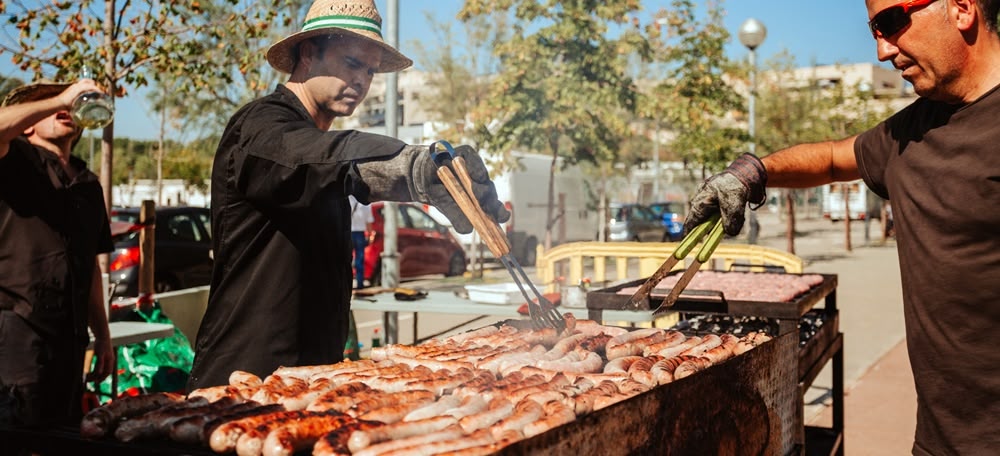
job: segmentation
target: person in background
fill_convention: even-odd
[[[96,363],[85,379],[99,382],[113,370],[113,357],[97,255],[112,251],[109,222],[99,181],[82,160],[70,155],[83,130],[75,125],[68,111],[77,95],[101,89],[89,78],[73,84],[39,83],[16,88],[5,98],[0,109],[0,424],[31,426],[78,424],[81,417],[85,353],[89,342],[88,327],[93,332]]]
[[[351,207],[351,233],[354,256],[354,266],[356,281],[356,288],[360,289],[364,287],[365,259],[365,249],[372,239],[368,236],[374,237],[373,225],[374,219],[371,206],[367,204],[361,204],[353,195],[349,195],[349,203]]]
[[[995,122],[1000,113],[1000,39],[997,28],[1000,0],[867,0],[868,17],[879,60],[892,63],[913,86],[920,98],[869,131],[839,140],[794,146],[759,159],[747,153],[735,160],[725,171],[709,178],[694,197],[686,226],[689,230],[720,210],[726,232],[733,236],[741,230],[746,203],[763,204],[766,186],[803,188],[860,178],[880,197],[891,200],[902,282],[907,346],[918,398],[915,440],[912,450],[916,455],[995,454],[1000,446],[997,419],[1000,415],[1000,352],[992,343],[1000,328],[1000,187],[1000,131]]]
[[[213,168],[211,198],[215,260],[209,300],[195,346],[196,353],[189,384],[191,389],[224,384],[235,369],[265,377],[278,367],[341,362],[348,333],[352,286],[350,194],[365,205],[373,201],[412,201],[435,205],[462,234],[473,228],[437,177],[428,146],[408,145],[394,138],[348,130],[329,130],[335,118],[351,115],[366,96],[375,73],[396,72],[411,66],[413,62],[381,39],[381,19],[372,0],[317,0],[310,6],[302,30],[272,45],[265,56],[272,67],[291,76],[276,91],[241,108],[231,119],[220,140]],[[499,223],[509,219],[480,156],[469,145],[455,148],[467,163],[478,202]]]

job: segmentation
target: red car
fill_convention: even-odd
[[[438,222],[419,205],[407,203],[398,203],[398,245],[400,278],[404,279],[433,274],[443,274],[450,277],[465,274],[467,262],[463,247],[451,233],[448,227]],[[375,233],[374,240],[365,248],[365,279],[374,285],[381,282],[381,258],[384,240],[383,229],[383,202],[372,203],[374,218],[373,229]]]

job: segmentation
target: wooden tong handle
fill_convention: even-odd
[[[437,169],[437,174],[464,214],[470,221],[476,231],[480,233],[484,242],[493,255],[498,258],[510,252],[506,239],[496,237],[495,227],[491,226],[491,222],[479,206],[475,199],[462,186],[448,167],[442,166]]]
[[[497,222],[494,221],[490,216],[485,213],[475,196],[472,180],[465,165],[464,157],[458,156],[452,160],[452,166],[456,174],[463,185],[472,202],[476,207],[478,215],[483,221],[484,225],[488,226],[491,231],[490,235],[494,237],[495,241],[504,245],[508,253],[510,250],[510,246],[507,237]]]

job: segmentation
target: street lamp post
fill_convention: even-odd
[[[740,42],[749,49],[750,76],[749,105],[749,115],[748,130],[751,138],[750,149],[751,153],[755,153],[755,106],[756,84],[756,62],[755,49],[763,42],[766,37],[766,27],[760,22],[753,18],[749,18],[741,26],[738,35]]]
[[[660,172],[659,153],[660,131],[660,119],[661,115],[659,111],[659,105],[655,110],[653,145],[652,155],[653,177],[653,197],[651,202],[657,202],[661,200],[659,193],[659,184]],[[655,20],[657,27],[667,26],[669,21],[664,17],[660,17]],[[664,77],[657,71],[656,77],[661,78]]]
[[[749,148],[751,153],[755,153],[756,140],[755,135],[755,107],[756,85],[756,62],[755,49],[766,39],[766,27],[759,21],[753,18],[748,18],[741,26],[738,33],[739,40],[749,51],[750,77],[748,117],[748,131],[750,138]],[[756,244],[759,232],[759,224],[755,211],[750,211],[748,240],[749,244]]]

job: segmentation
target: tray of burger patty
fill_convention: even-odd
[[[672,307],[664,310],[721,313],[725,314],[789,319],[798,319],[811,309],[821,300],[834,291],[837,285],[837,276],[828,274],[800,274],[790,273],[723,271],[702,270],[697,272]],[[645,279],[636,280],[589,292],[587,296],[587,308],[593,310],[645,310],[656,309],[677,282],[683,271],[672,271],[651,291],[648,308],[632,309],[628,307],[631,296],[644,283]]]
[[[135,455],[162,445],[185,454],[234,453],[239,455],[432,454],[462,450],[474,455],[544,448],[550,454],[609,454],[592,436],[598,427],[622,424],[622,414],[639,427],[670,415],[644,416],[618,404],[651,391],[661,391],[647,399],[663,400],[672,415],[683,411],[673,394],[694,386],[690,382],[718,377],[719,395],[738,394],[755,413],[787,405],[772,392],[758,392],[753,389],[783,385],[793,396],[796,386],[788,372],[760,366],[790,366],[787,362],[770,361],[792,351],[792,334],[773,337],[762,333],[689,335],[680,331],[656,328],[631,330],[568,317],[568,329],[533,328],[529,321],[511,320],[417,345],[391,344],[371,350],[371,359],[316,366],[280,367],[263,378],[240,370],[232,373],[228,384],[200,389],[187,394],[155,393],[118,399],[89,412],[81,422],[78,438],[95,448],[133,448]],[[775,427],[743,435],[764,437],[744,444],[773,450],[766,454],[784,454],[786,445]],[[672,434],[655,440],[637,438],[634,450],[659,451]],[[747,390],[727,391],[737,377],[744,378]],[[691,418],[689,426],[703,426],[701,419]],[[778,414],[794,417],[794,406]],[[711,445],[711,441],[695,440],[696,445]],[[778,426],[769,422],[758,422],[756,426]]]

